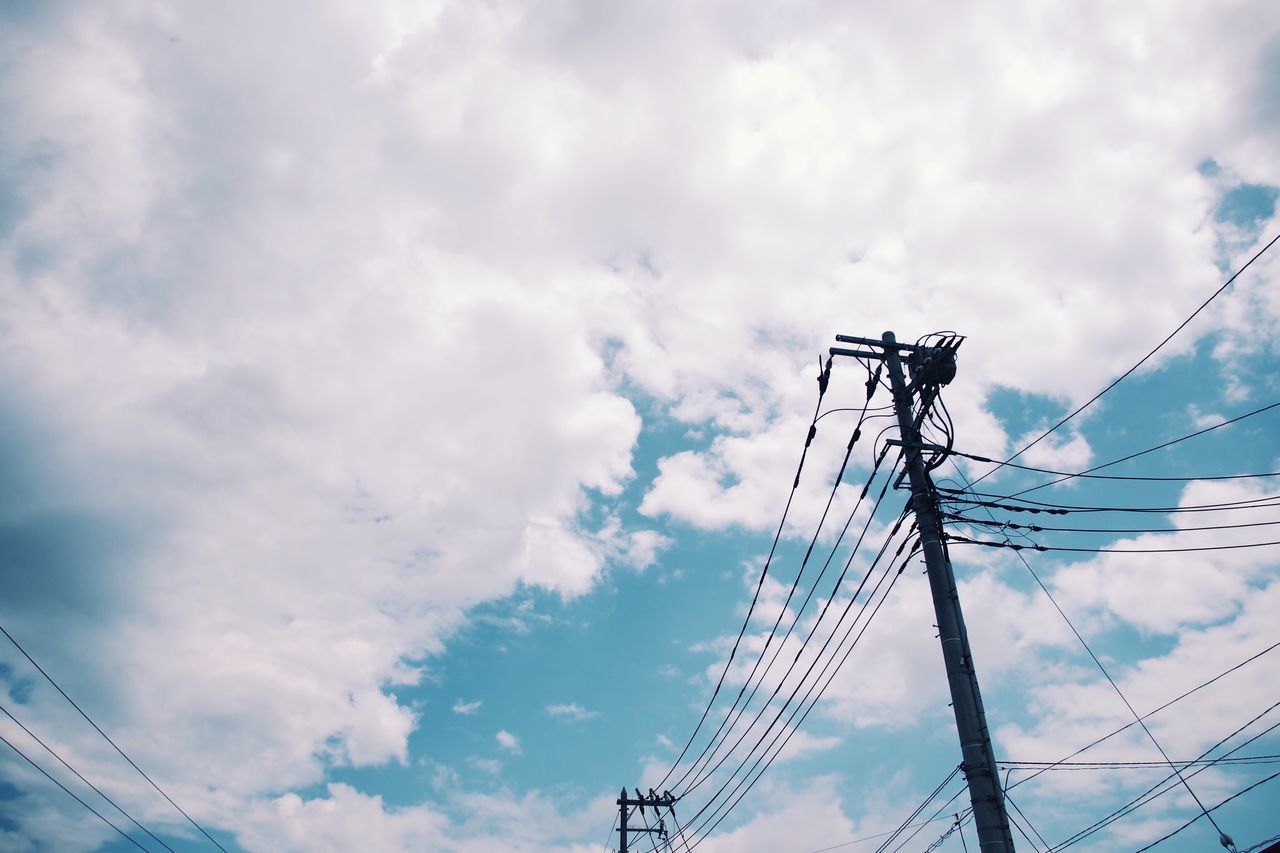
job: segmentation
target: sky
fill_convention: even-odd
[[[155,849],[253,851],[597,851],[612,848],[618,788],[662,788],[724,671],[784,511],[818,397],[817,366],[836,335],[961,333],[957,379],[943,391],[959,451],[1002,460],[1136,364],[1280,231],[1280,11],[1268,0],[1109,3],[543,2],[187,3],[6,0],[0,21],[0,624],[207,836],[138,774],[7,639],[0,642],[0,847],[10,851]],[[1280,642],[1280,547],[1146,553],[1022,552],[957,543],[951,549],[998,761],[1055,761],[1159,706]],[[785,751],[699,848],[707,853],[876,848],[960,761],[926,579],[906,570]],[[1018,462],[1074,472],[1216,425],[1279,401],[1280,248],[1263,255],[1140,368]],[[869,531],[849,577],[864,571],[904,502],[891,492],[877,515],[856,501],[890,422],[868,419],[841,480],[837,475],[858,411],[834,411],[818,423],[767,577],[708,721],[723,720],[779,615],[799,625],[779,659],[812,660],[829,622],[855,589],[813,587],[803,553],[848,555],[838,524]],[[1190,760],[1244,726],[1215,756],[1279,722],[1280,649],[1151,716],[1147,727],[1171,759]],[[1040,545],[1129,551],[1276,541],[1267,503],[1208,512],[1015,517],[1014,522],[1166,531],[1031,534]],[[1162,778],[1158,767],[1010,773],[1010,791],[1035,850],[1067,840]],[[1280,409],[1271,409],[1107,470],[1128,476],[1207,477],[1280,472]],[[1277,495],[1275,478],[1071,482],[1027,496],[1075,506],[1194,507]],[[1134,851],[1198,815],[1193,795],[1180,788],[1085,838],[1075,849]],[[1242,850],[1276,834],[1277,780],[1212,812]],[[1275,765],[1240,763],[1203,769],[1189,785],[1208,808],[1272,774]],[[847,358],[835,362],[821,410],[861,408],[867,371]],[[1075,760],[1152,762],[1161,753],[1133,726]],[[957,850],[971,823],[942,840],[963,793],[904,848]],[[1045,475],[1004,468],[977,487],[1002,496],[1045,481]],[[959,459],[935,471],[939,486],[958,489],[993,466]],[[1218,849],[1204,817],[1156,849]],[[48,753],[31,732],[155,835],[144,834]],[[1280,755],[1280,735],[1265,733],[1232,756]],[[675,808],[690,819],[734,763]],[[768,692],[793,685],[771,668],[752,715]],[[956,534],[1002,542],[991,526],[955,528]],[[702,728],[671,787],[715,729]],[[86,802],[58,789],[20,751]],[[962,787],[952,778],[928,813]]]

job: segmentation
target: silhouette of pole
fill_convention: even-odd
[[[934,489],[924,465],[919,427],[912,410],[911,391],[904,376],[900,348],[919,354],[916,346],[899,347],[892,331],[882,335],[883,358],[888,370],[920,538],[928,576],[963,759],[962,767],[969,789],[980,847],[983,853],[1011,853],[1014,848],[971,653],[952,568],[943,545],[941,523],[934,500]],[[916,381],[926,378],[922,368]]]

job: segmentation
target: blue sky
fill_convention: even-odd
[[[901,4],[440,3],[359,4],[3,4],[0,22],[0,622],[180,805],[229,850],[603,850],[618,788],[658,785],[696,725],[738,632],[778,523],[815,401],[817,359],[840,333],[905,339],[948,328],[967,336],[946,398],[961,451],[1002,459],[1090,397],[1152,348],[1280,230],[1280,16],[1267,4],[1178,1],[1153,9],[1046,3],[920,9]],[[908,570],[789,748],[703,845],[703,851],[862,850],[903,820],[959,759],[924,577]],[[1028,553],[1027,558],[1136,708],[1145,712],[1279,641],[1280,548],[1153,554]],[[1138,372],[1025,456],[1026,465],[1075,472],[1277,402],[1278,261],[1268,252]],[[999,760],[1053,761],[1132,719],[1019,560],[1009,551],[956,544],[952,548]],[[99,737],[13,647],[0,648],[2,705],[176,851],[213,848]],[[0,757],[0,848],[16,850],[136,850],[7,747]],[[794,579],[856,419],[843,411],[820,420],[786,528],[722,698],[735,696]],[[1279,699],[1280,650],[1151,718],[1152,731],[1173,758],[1192,758]],[[1055,845],[1144,790],[1156,770],[1046,772],[1013,792],[1029,823]],[[1276,409],[1115,468],[1140,477],[1280,471]],[[1191,505],[1275,495],[1271,479],[1185,482],[1076,481],[1035,493],[1066,504]],[[1175,791],[1081,842],[1076,849],[1134,851],[1197,814],[1192,797]],[[1044,544],[1121,549],[1254,543],[1277,538],[1267,526],[1231,531],[1036,535]],[[1275,781],[1213,813],[1242,849],[1274,834]],[[849,515],[886,421],[870,420],[839,489],[832,519]],[[1191,783],[1209,805],[1274,772],[1259,764],[1210,768]],[[0,734],[112,819],[122,820],[6,717]],[[1139,517],[1151,528],[1270,521],[1268,508]],[[861,405],[865,372],[837,362],[823,409]],[[1150,761],[1159,753],[1131,730],[1085,754],[1101,761]],[[1217,845],[1203,819],[1156,849],[1189,851]],[[1031,472],[1002,471],[982,483],[1004,495],[1041,481]],[[882,541],[899,495],[869,524],[868,545]],[[1266,734],[1237,755],[1280,754],[1280,736]],[[941,820],[904,847],[923,849],[947,830]],[[708,792],[699,787],[677,811],[691,816]],[[1270,711],[1228,747],[1280,720]],[[830,519],[814,551],[835,545]]]

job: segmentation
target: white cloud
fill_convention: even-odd
[[[461,715],[473,715],[479,710],[483,703],[482,700],[476,700],[469,702],[458,700],[451,708],[453,713]]]
[[[835,331],[908,333],[952,326],[969,333],[952,397],[965,442],[984,450],[1005,446],[1003,430],[980,405],[994,384],[1080,401],[1152,343],[1133,330],[1171,328],[1219,277],[1211,210],[1221,187],[1194,169],[1209,154],[1240,180],[1277,184],[1276,124],[1243,76],[1276,32],[1264,2],[1233,7],[1185,2],[1148,17],[1142,9],[953,8],[907,23],[898,7],[792,9],[781,19],[763,8],[620,3],[595,16],[572,4],[534,14],[519,4],[343,7],[62,6],[6,31],[4,160],[15,165],[0,231],[0,347],[11,404],[36,422],[52,472],[35,493],[4,505],[15,524],[73,510],[141,529],[113,583],[128,607],[100,607],[49,651],[120,680],[95,687],[144,766],[188,784],[179,800],[225,828],[246,809],[256,816],[245,845],[276,850],[322,838],[345,816],[380,822],[364,846],[396,850],[439,829],[432,809],[391,810],[351,788],[308,800],[276,794],[321,783],[329,765],[404,761],[416,716],[395,697],[448,642],[473,606],[529,585],[568,597],[586,593],[610,561],[645,569],[668,544],[662,532],[609,520],[593,529],[583,510],[618,499],[632,479],[640,395],[712,438],[709,447],[669,453],[644,489],[643,514],[712,529],[774,525],[813,403],[813,354]],[[1069,603],[1155,631],[1231,618],[1261,571],[1247,560],[1186,564],[1188,589],[1157,588],[1168,610],[1136,609],[1153,569],[1099,560],[1055,579]],[[1187,353],[1197,334],[1225,325],[1242,341],[1271,341],[1280,312],[1274,255],[1169,351]],[[890,669],[878,685],[833,686],[842,718],[877,722],[914,701]],[[848,429],[833,416],[821,423],[796,511],[810,518]],[[1007,666],[1037,641],[1013,613],[1014,647],[982,655]],[[827,404],[856,402],[860,376],[842,364]],[[28,637],[60,602],[27,606],[9,626]],[[925,665],[925,645],[906,644],[892,659],[903,669]],[[1071,462],[1089,451],[1075,440],[1051,448]],[[1233,257],[1251,248],[1232,234]]]
[[[495,738],[501,748],[514,754],[521,754],[522,750],[519,739],[516,736],[505,730],[499,730],[495,736]]]
[[[600,712],[589,710],[575,703],[555,704],[546,706],[546,711],[551,716],[573,722],[581,722],[599,717]]]

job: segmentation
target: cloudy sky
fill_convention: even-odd
[[[1091,396],[1158,343],[1280,230],[1280,13],[1270,0],[1168,0],[1159,3],[471,2],[155,3],[8,0],[0,15],[0,624],[224,850],[599,851],[609,844],[618,787],[659,786],[706,706],[746,612],[789,493],[817,397],[817,358],[836,335],[963,333],[958,379],[945,391],[960,451],[1002,458]],[[959,761],[925,578],[907,570],[787,749],[700,849],[705,851],[813,851],[894,829]],[[1136,710],[1144,714],[1280,641],[1280,547],[1142,554],[1051,552],[1025,555]],[[0,847],[7,850],[215,849],[4,639],[0,771]],[[1280,249],[1265,255],[1140,370],[1020,461],[1076,472],[1279,401]],[[999,758],[1056,761],[1133,718],[1014,553],[958,544],[953,551]],[[1164,533],[1036,533],[1042,545],[1130,550],[1275,541],[1274,478],[1208,481],[1074,481],[1027,497],[1066,504],[1172,508],[1255,500],[1218,512],[1051,517],[1058,526],[1162,529]],[[745,640],[709,720],[722,720],[780,612],[796,624],[783,664],[832,594],[833,570],[801,612],[818,557],[786,605],[858,414],[823,418]],[[1191,760],[1244,726],[1214,757],[1279,722],[1280,650],[1262,656],[1147,721],[1171,758]],[[1046,772],[1012,793],[1037,849],[1069,839],[1163,778],[1141,768]],[[1280,471],[1280,408],[1110,469],[1123,475],[1200,477]],[[887,421],[867,421],[814,552],[847,558],[839,524],[869,533],[831,607],[840,610],[903,503],[891,493],[876,516],[856,503]],[[1134,850],[1196,817],[1193,797],[1176,789],[1082,841],[1076,849]],[[1274,834],[1278,779],[1213,812],[1242,849]],[[1277,769],[1243,762],[1201,771],[1190,786],[1211,807]],[[1153,761],[1161,756],[1135,726],[1076,760]],[[822,409],[862,406],[866,371],[836,363]],[[1201,851],[1218,843],[1203,818],[1158,849]],[[17,720],[153,833],[147,835],[66,770]],[[750,743],[676,809],[691,819]],[[1006,495],[1045,477],[1003,470],[978,488]],[[131,835],[127,841],[37,771],[17,749]],[[1263,734],[1232,757],[1280,754],[1280,736]],[[907,845],[923,849],[948,829],[943,818]],[[781,663],[748,713],[782,687]],[[936,474],[947,488],[964,481],[950,464]]]

